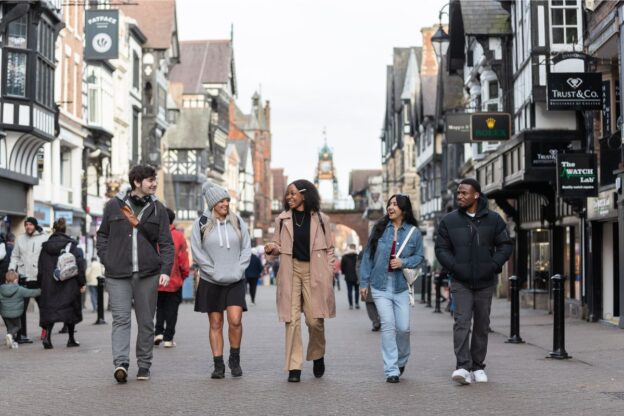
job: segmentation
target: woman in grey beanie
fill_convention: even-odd
[[[205,213],[193,224],[191,244],[193,260],[200,267],[200,278],[195,301],[195,311],[208,313],[210,327],[209,332],[210,343],[214,361],[214,370],[210,378],[220,379],[225,377],[225,366],[223,358],[223,329],[224,311],[227,311],[228,335],[230,342],[230,354],[228,363],[233,377],[238,377],[242,375],[240,363],[240,348],[242,336],[242,312],[247,310],[245,299],[245,287],[244,272],[250,262],[251,242],[247,226],[241,218],[229,209],[230,197],[227,190],[207,181],[201,189],[207,206]]]

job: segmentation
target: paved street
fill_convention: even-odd
[[[110,325],[94,326],[95,315],[87,312],[83,323],[78,326],[77,338],[83,345],[77,349],[65,349],[66,335],[53,334],[54,350],[44,351],[38,342],[12,351],[3,346],[0,351],[2,393],[0,399],[2,414],[28,415],[211,414],[244,415],[304,415],[459,414],[515,415],[570,414],[609,415],[624,408],[624,331],[602,325],[569,320],[567,328],[567,349],[574,359],[563,362],[544,359],[551,344],[551,317],[540,311],[522,310],[522,333],[527,345],[504,345],[508,330],[508,304],[505,300],[495,301],[488,361],[489,384],[458,387],[449,379],[454,363],[451,341],[452,320],[448,314],[434,314],[419,304],[413,310],[412,333],[412,356],[400,384],[385,384],[379,350],[379,333],[372,333],[364,309],[348,311],[345,291],[337,292],[338,317],[327,323],[327,374],[319,381],[313,377],[310,364],[305,366],[301,384],[288,383],[282,370],[283,326],[277,322],[274,310],[274,288],[260,287],[256,305],[245,315],[242,360],[244,376],[239,379],[210,380],[211,358],[207,338],[207,318],[192,311],[192,304],[181,305],[176,349],[156,349],[151,382],[136,382],[136,364],[132,363],[129,382],[120,386],[113,381],[110,346]],[[33,319],[30,333],[35,333]]]

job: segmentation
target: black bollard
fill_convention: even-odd
[[[429,272],[426,275],[426,305],[424,305],[428,308],[431,308],[432,306],[431,302],[432,292],[431,288],[432,284],[432,274],[433,273]]]
[[[435,307],[433,313],[442,313],[442,312],[440,308],[441,288],[441,279],[440,274],[437,274],[434,280],[435,286]]]
[[[97,307],[98,318],[94,324],[97,325],[106,324],[104,317],[104,294],[105,278],[101,276],[97,277],[97,287],[98,309]]]
[[[553,336],[553,352],[552,350],[546,358],[561,359],[567,359],[572,358],[565,350],[565,328],[564,319],[565,315],[564,306],[563,279],[560,274],[556,274],[551,278],[552,286],[552,292],[554,304],[553,317],[554,315]]]
[[[427,274],[426,269],[425,271],[421,276],[421,291],[420,296],[421,294],[420,302],[421,304],[425,304],[426,286],[426,276]]]
[[[511,310],[510,335],[506,343],[519,344],[524,342],[520,336],[520,330],[519,295],[519,284],[517,276],[511,276],[509,279],[510,283],[511,293]]]

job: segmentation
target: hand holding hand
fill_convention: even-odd
[[[167,286],[168,286],[170,281],[170,277],[169,276],[165,274],[161,274],[159,280],[159,284],[166,287]]]

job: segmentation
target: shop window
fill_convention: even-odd
[[[538,229],[531,232],[531,260],[530,264],[533,289],[547,289],[550,276],[550,234],[548,230]]]

